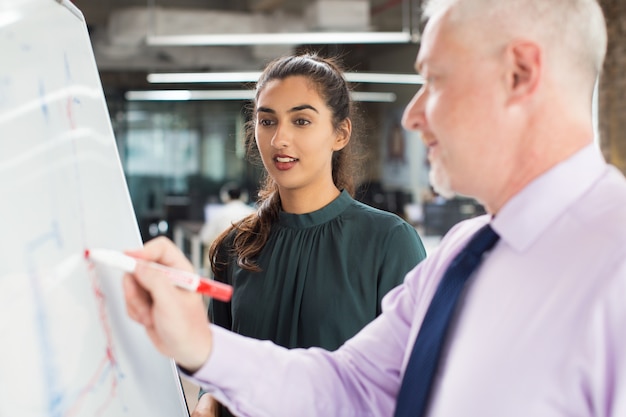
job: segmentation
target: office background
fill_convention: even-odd
[[[245,121],[246,91],[250,89],[256,73],[271,59],[280,55],[306,50],[341,56],[349,72],[357,76],[392,74],[391,80],[358,80],[354,84],[365,126],[363,140],[369,153],[358,198],[374,206],[400,214],[419,228],[424,235],[439,236],[460,219],[482,213],[482,207],[472,200],[460,198],[448,202],[433,198],[427,179],[428,165],[423,147],[417,134],[403,130],[398,124],[402,110],[419,87],[413,75],[413,62],[419,47],[421,0],[106,0],[100,1],[74,0],[86,18],[121,157],[143,239],[162,233],[174,238],[176,229],[187,237],[193,237],[204,217],[204,206],[217,201],[220,186],[227,181],[237,181],[244,185],[254,198],[260,170],[246,161],[242,141],[242,126]],[[609,161],[626,172],[626,4],[621,0],[602,0],[610,32],[609,51],[604,75],[599,84],[596,110],[600,146]],[[285,35],[287,40],[264,39],[258,34]],[[219,82],[206,79],[224,73],[231,78]],[[331,40],[318,38],[332,31]],[[352,33],[360,40],[347,39]]]

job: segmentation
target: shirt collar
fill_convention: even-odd
[[[300,214],[287,213],[281,210],[279,212],[279,224],[287,227],[299,229],[317,226],[334,219],[349,207],[354,200],[346,190],[342,190],[339,196],[334,200],[324,207],[310,213]]]
[[[599,178],[606,169],[607,165],[595,144],[590,144],[543,174],[534,180],[506,203],[495,217],[492,223],[494,230],[499,234],[500,238],[516,250],[521,252],[527,249],[540,235],[543,231],[555,221],[589,189]]]

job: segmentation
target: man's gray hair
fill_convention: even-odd
[[[427,0],[424,7],[423,15],[425,19],[450,11],[452,19],[456,21],[484,20],[487,28],[497,30],[502,39],[526,38],[540,42],[544,45],[553,45],[568,58],[569,64],[591,71],[596,76],[601,72],[607,45],[607,36],[605,20],[601,8],[596,0]]]

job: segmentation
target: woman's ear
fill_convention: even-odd
[[[349,143],[351,135],[352,128],[350,119],[346,118],[341,122],[337,131],[336,139],[333,148],[334,152],[342,149]]]
[[[509,45],[506,52],[508,66],[507,81],[507,87],[509,99],[507,103],[511,104],[523,101],[534,93],[537,89],[540,83],[543,64],[542,50],[536,43],[527,41],[519,41]]]

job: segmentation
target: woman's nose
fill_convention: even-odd
[[[291,134],[287,128],[281,126],[277,126],[273,135],[271,143],[272,147],[279,149],[286,148],[289,144],[291,140]]]

